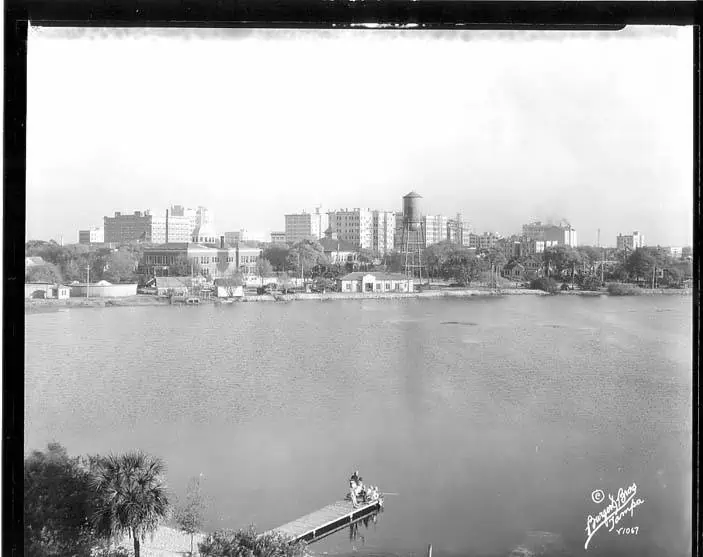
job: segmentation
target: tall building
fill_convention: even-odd
[[[189,242],[192,234],[191,220],[187,217],[183,216],[175,216],[167,210],[163,215],[152,215],[151,224],[151,242],[157,244]]]
[[[98,227],[85,230],[79,230],[79,244],[87,244],[104,243],[104,227]]]
[[[425,229],[425,247],[444,241],[448,239],[448,232],[449,218],[442,215],[427,215],[423,217]]]
[[[577,236],[576,231],[567,221],[562,221],[559,225],[549,224],[545,224],[539,221],[523,225],[523,237],[529,240],[545,242],[545,245],[566,245],[573,247],[577,247]]]
[[[626,249],[629,250],[633,250],[644,246],[644,236],[640,233],[638,231],[634,231],[631,235],[625,235],[619,234],[617,237],[616,247],[620,250]]]
[[[447,226],[447,238],[450,242],[469,247],[470,245],[470,236],[473,231],[471,224],[463,219],[461,213],[458,213],[455,219],[449,219]]]
[[[402,246],[404,220],[403,219],[403,212],[398,210],[395,214],[394,246],[394,250],[400,250]]]
[[[113,217],[104,216],[104,239],[105,243],[112,243],[121,244],[136,241],[151,242],[151,229],[152,215],[148,211],[136,211],[132,214],[127,215],[120,212],[115,212]]]
[[[304,211],[301,213],[285,215],[285,236],[287,241],[292,242],[297,242],[306,239],[313,239],[318,240],[324,236],[324,232],[329,226],[329,214],[322,212],[318,206],[310,213]]]
[[[201,227],[207,225],[214,225],[214,216],[210,210],[203,206],[199,206],[196,211],[196,224]]]
[[[485,232],[480,235],[477,235],[477,245],[476,247],[480,250],[490,250],[498,247],[502,237],[500,234],[493,232]]]
[[[394,246],[396,225],[396,216],[394,212],[390,211],[374,210],[372,213],[372,249],[380,255],[384,255],[393,250]]]
[[[341,210],[329,213],[329,226],[332,232],[336,233],[338,239],[349,243],[358,249],[374,249],[374,229],[373,225],[374,219],[373,212],[369,209],[356,208]],[[286,230],[286,237],[290,240]]]
[[[186,208],[180,205],[175,205],[171,207],[170,214],[175,217],[186,217],[191,227],[190,234],[192,234],[192,232],[198,224],[198,212],[196,209]]]

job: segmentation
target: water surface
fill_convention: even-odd
[[[431,542],[435,555],[490,557],[509,554],[513,548],[534,542],[536,530],[555,541],[549,555],[666,557],[690,554],[691,432],[691,298],[683,297],[596,298],[515,296],[502,298],[340,301],[188,307],[137,307],[70,310],[26,316],[26,450],[43,448],[50,439],[63,443],[71,454],[102,453],[140,448],[166,459],[171,488],[182,494],[189,477],[202,473],[209,502],[208,527],[277,526],[340,498],[354,468],[389,493],[384,512],[352,541],[345,530],[312,547],[331,554],[422,555]],[[603,509],[590,499],[596,488],[613,494],[635,482],[643,502],[621,525],[640,527],[637,536],[598,531],[584,551],[586,517]]]

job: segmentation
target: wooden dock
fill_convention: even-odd
[[[323,508],[269,531],[269,533],[281,533],[291,538],[295,541],[304,541],[309,543],[324,537],[377,511],[382,507],[383,501],[381,499],[368,503],[360,503],[355,509],[350,501],[344,500],[336,502]]]

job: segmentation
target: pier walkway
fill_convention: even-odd
[[[367,503],[360,503],[358,507],[354,508],[351,502],[346,500],[341,500],[272,530],[268,533],[280,533],[292,538],[296,541],[304,541],[309,543],[326,536],[380,509],[382,505],[382,499]]]

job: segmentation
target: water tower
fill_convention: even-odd
[[[420,207],[420,200],[423,197],[413,191],[403,197],[403,215],[401,245],[401,259],[402,269],[408,279],[411,279],[417,276],[422,280],[422,276],[423,260],[422,256],[425,245],[425,230]]]

